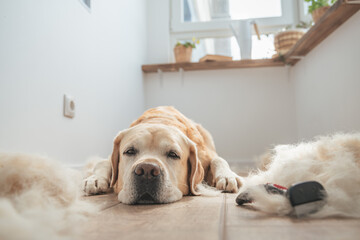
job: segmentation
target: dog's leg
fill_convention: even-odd
[[[83,189],[86,195],[90,195],[104,193],[108,192],[110,188],[109,186],[111,177],[111,165],[108,159],[100,159],[102,160],[97,160],[93,168],[90,172],[90,176],[84,179],[83,184]]]
[[[237,192],[240,187],[241,187],[242,183],[241,178],[231,170],[227,162],[222,158],[218,156],[217,156],[211,161],[210,166],[211,171],[213,178],[212,183],[217,189],[226,191],[227,192]]]
[[[198,130],[204,138],[205,144],[209,150],[214,152],[215,157],[210,161],[210,166],[212,178],[209,183],[216,187],[217,189],[222,190],[229,192],[237,192],[239,188],[240,188],[242,184],[241,182],[241,178],[233,172],[231,170],[227,162],[216,154],[215,145],[211,135],[207,130],[200,125],[196,124]]]

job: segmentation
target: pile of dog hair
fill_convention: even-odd
[[[97,208],[80,199],[81,193],[79,186],[82,177],[80,173],[70,169],[66,169],[58,163],[44,157],[16,154],[5,154],[1,153],[0,159],[0,239],[4,240],[9,239],[73,239],[78,234],[75,227]]]

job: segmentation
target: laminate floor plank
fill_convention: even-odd
[[[181,200],[177,202],[169,204],[151,205],[132,205],[118,204],[112,207],[105,209],[95,216],[91,217],[82,230],[83,234],[83,239],[89,240],[94,239],[131,239],[133,240],[146,238],[147,240],[156,239],[202,239],[206,240],[219,239],[219,229],[221,225],[220,219],[224,197],[225,196],[221,195],[216,197],[185,197]]]

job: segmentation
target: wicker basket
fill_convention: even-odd
[[[321,7],[317,9],[315,9],[312,13],[312,17],[315,24],[325,13],[326,12],[327,12],[330,7],[331,6],[323,6],[325,7]]]
[[[293,47],[296,43],[304,34],[304,32],[300,30],[286,30],[288,31],[281,32],[275,35],[274,41],[275,49],[278,53],[279,54],[283,55]]]
[[[186,47],[182,45],[181,45],[174,47],[174,53],[176,62],[189,62],[191,61],[192,51],[192,47]]]

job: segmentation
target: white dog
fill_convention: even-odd
[[[251,174],[243,180],[243,186],[240,192],[248,192],[249,196],[253,199],[253,205],[260,210],[270,213],[282,215],[287,215],[293,211],[288,199],[280,195],[269,195],[264,188],[258,184],[273,183],[288,187],[295,183],[312,180],[317,181],[323,185],[328,195],[327,199],[327,203],[323,209],[316,213],[309,216],[315,218],[333,216],[360,217],[360,134],[337,134],[337,135],[325,137],[320,137],[316,141],[307,143],[301,143],[297,145],[282,145],[275,147],[270,155],[264,158],[263,165],[259,171]]]

